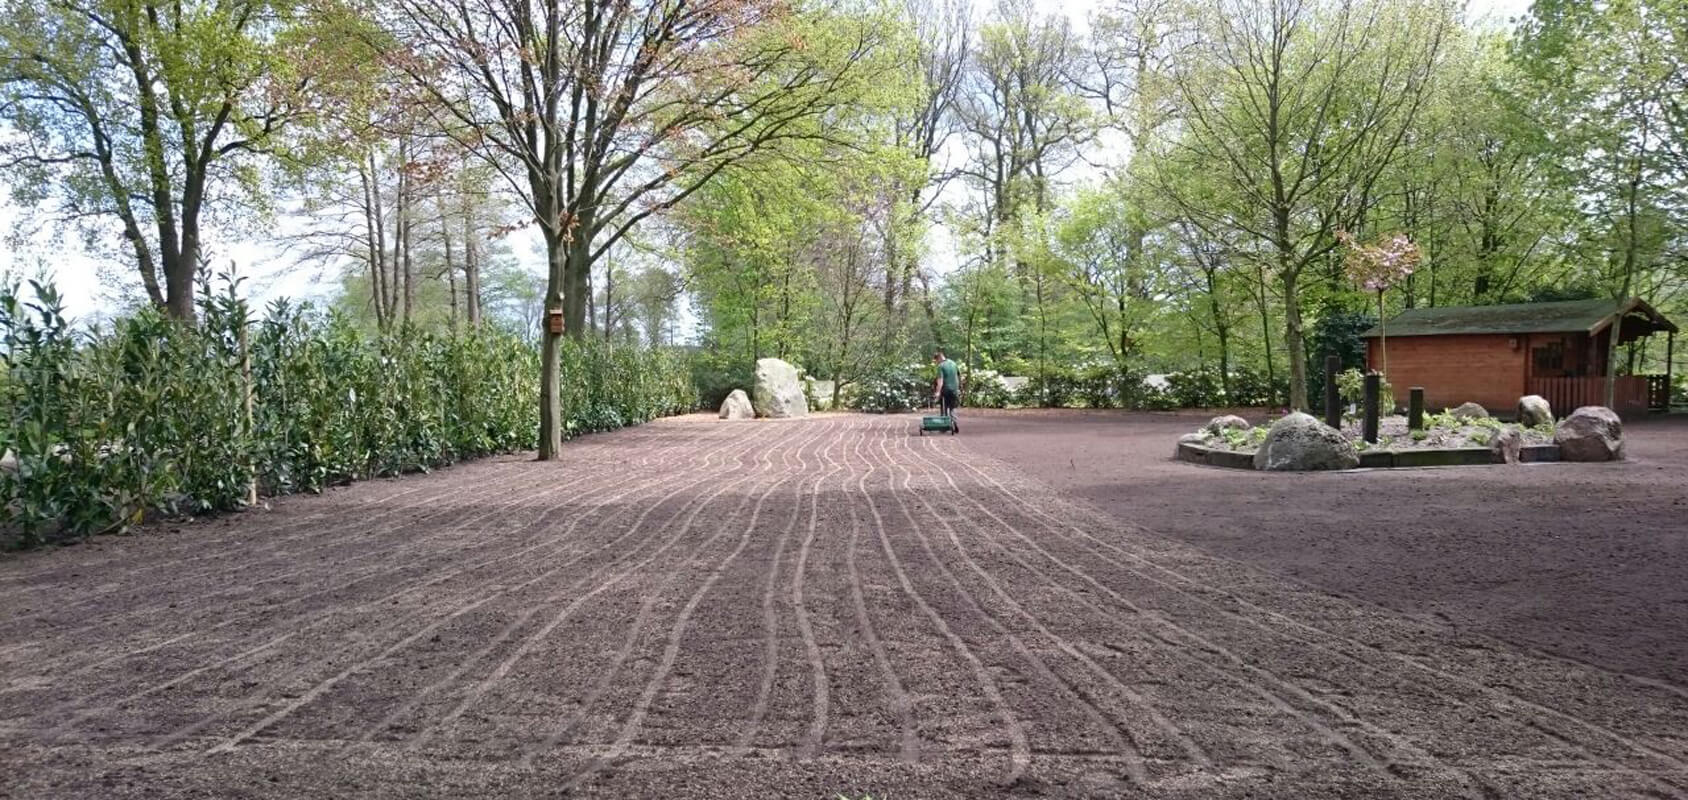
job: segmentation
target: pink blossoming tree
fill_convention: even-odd
[[[1379,310],[1380,373],[1387,375],[1386,332],[1384,310],[1384,293],[1411,275],[1420,260],[1420,250],[1405,234],[1396,234],[1381,238],[1372,244],[1362,244],[1350,233],[1339,231],[1335,235],[1346,246],[1345,269],[1350,279],[1367,291],[1376,293]]]

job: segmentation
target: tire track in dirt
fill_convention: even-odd
[[[902,494],[918,497],[911,487],[912,472],[905,466],[892,466],[893,472],[902,472],[901,493],[892,485],[892,494],[911,534],[917,538],[931,563],[953,586],[969,607],[995,632],[1006,639],[1025,662],[1051,686],[1074,701],[1088,718],[1111,740],[1132,782],[1140,786],[1148,786],[1149,780],[1140,744],[1130,731],[1119,727],[1124,720],[1114,720],[1078,687],[1062,678],[1015,633],[999,619],[990,614],[935,551]],[[982,576],[993,590],[1010,601],[1012,608],[1030,621],[1062,650],[1084,662],[1088,661],[1063,638],[1050,631],[1009,597],[961,546],[951,522],[943,514],[931,513],[929,517],[947,531],[958,552],[973,570]],[[1174,739],[1185,745],[1187,754],[1201,767],[1211,769],[1213,765],[1205,753],[1159,714],[1138,694],[1117,680],[1110,681],[1135,705],[1146,711],[1157,725],[1170,729]],[[879,445],[886,464],[898,465],[887,446],[888,438],[880,437]],[[1106,679],[1113,679],[1113,675],[1104,672]]]
[[[870,512],[881,548],[892,568],[895,578],[905,594],[920,609],[960,658],[969,665],[982,690],[998,710],[1006,737],[1010,744],[1010,766],[1007,774],[1002,780],[1003,785],[1013,785],[1021,779],[1030,763],[1030,744],[1023,727],[996,682],[977,655],[915,587],[907,571],[891,546],[885,523],[871,492],[867,488],[867,482],[879,467],[864,457],[869,466],[858,478],[856,488]],[[858,454],[868,435],[857,436],[856,447]],[[867,434],[884,433],[870,427]]]
[[[81,721],[101,713],[108,713],[127,704],[175,687],[209,672],[234,666],[262,653],[273,649],[331,619],[309,612],[271,626],[288,631],[259,645],[218,661],[192,669],[164,682],[154,684],[100,707],[77,711],[52,733],[62,733]],[[561,484],[534,497],[543,498],[575,488],[590,478],[600,478],[600,483],[572,497],[570,501],[577,501],[610,487],[611,483],[602,475],[584,473],[580,479]],[[322,596],[335,595],[346,588],[369,579],[367,575],[344,584],[293,598],[288,604]],[[416,588],[407,586],[383,596],[364,602],[357,610],[367,609],[402,597]],[[439,530],[422,540],[413,540],[418,544],[437,539],[448,538],[474,522]],[[235,625],[251,615],[238,615],[214,626],[207,631],[197,631],[195,635]],[[458,572],[518,557],[532,551],[530,548]],[[447,557],[476,546],[472,541],[462,547],[448,552]],[[385,575],[404,571],[405,565],[386,569]],[[77,706],[90,705],[96,696],[82,699]],[[59,714],[69,713],[75,709],[61,707]]]
[[[71,674],[86,674],[94,669],[160,649],[183,640],[199,638],[210,632],[234,627],[251,618],[268,614],[279,608],[320,597],[337,595],[344,590],[370,579],[403,572],[417,562],[385,566],[377,566],[361,572],[352,580],[273,603],[263,604],[249,611],[229,617],[209,628],[195,627],[184,634],[109,657],[76,671]],[[465,529],[483,521],[484,513],[482,518],[470,516],[458,524],[442,528],[420,539],[407,539],[406,543],[413,548],[436,540],[448,539]],[[538,498],[549,497],[576,487],[583,481],[597,479],[601,483],[593,490],[606,488],[613,479],[591,473],[581,473],[581,478],[555,486],[539,494]],[[494,495],[495,499],[531,497],[532,487],[526,482],[508,491]],[[463,550],[475,548],[476,543],[468,539],[455,549],[433,555],[449,559]],[[295,624],[307,620],[311,615],[307,614],[283,624]],[[477,506],[466,506],[465,514],[472,514]],[[511,506],[511,513],[520,512],[520,506]],[[395,595],[389,594],[379,600],[391,600]],[[58,667],[54,671],[64,675],[64,668]],[[337,565],[322,565],[332,571]],[[342,536],[347,539],[358,538],[354,536]]]
[[[545,475],[534,471],[526,462],[508,462],[493,465],[474,483],[456,488],[443,495],[423,494],[414,502],[383,509],[373,516],[356,517],[332,512],[306,519],[327,518],[355,519],[363,525],[425,505],[438,506],[440,510],[355,532],[358,536],[346,537],[344,528],[326,527],[314,529],[308,524],[277,524],[276,529],[294,528],[296,532],[288,536],[260,538],[262,531],[243,537],[263,542],[249,553],[236,553],[243,563],[216,567],[200,573],[175,576],[168,585],[169,593],[154,596],[155,603],[139,606],[127,605],[119,612],[87,626],[123,626],[132,616],[161,609],[183,597],[199,599],[245,594],[251,587],[308,574],[315,567],[305,567],[257,581],[207,592],[200,590],[200,584],[228,584],[227,577],[255,573],[272,562],[296,563],[315,553],[365,545],[370,537],[392,537],[437,516],[458,511],[465,513],[473,509],[453,508],[460,497],[482,498],[490,485],[503,488],[491,498],[500,499],[531,490],[528,484],[544,480]],[[288,543],[309,540],[326,540],[308,548],[291,550],[281,549]],[[177,567],[179,562],[143,565],[139,571]],[[81,606],[92,606],[104,602],[104,597],[89,597]],[[513,474],[528,481],[512,485],[508,479]],[[55,615],[74,610],[77,606],[55,609]],[[611,451],[607,445],[597,444],[594,451]],[[570,462],[566,460],[557,467],[566,469]],[[68,631],[63,635],[75,635],[81,631]],[[124,576],[132,582],[136,574]],[[584,461],[578,454],[571,460]],[[402,494],[424,491],[420,488]]]
[[[922,455],[923,460],[942,474],[953,491],[968,498],[997,525],[1064,570],[1078,576],[1140,619],[1159,627],[1167,628],[1186,641],[1172,641],[1148,631],[1138,631],[1138,638],[1207,669],[1265,700],[1279,711],[1293,716],[1347,753],[1349,757],[1392,779],[1402,777],[1390,771],[1385,757],[1369,751],[1338,730],[1296,708],[1270,687],[1275,686],[1301,701],[1332,715],[1345,724],[1351,724],[1388,741],[1398,748],[1457,773],[1469,784],[1475,781],[1469,774],[1443,762],[1398,734],[1370,723],[1312,695],[1294,684],[1250,663],[1236,653],[1169,619],[1165,615],[1150,612],[1114,589],[1095,580],[1053,554],[963,490],[939,460],[935,461]],[[1052,575],[1031,565],[1011,548],[1003,547],[1003,551],[1024,568],[1037,574],[1081,604],[1106,617],[1106,612],[1084,595],[1060,583]],[[1193,656],[1191,651],[1214,653],[1241,671],[1264,678],[1264,682],[1257,683]]]
[[[340,494],[311,496],[303,494],[271,499],[310,509],[298,517],[282,512],[242,511],[217,519],[228,528],[223,531],[199,531],[167,537],[152,534],[143,542],[145,563],[129,566],[132,556],[124,547],[111,547],[109,556],[101,561],[79,561],[75,566],[46,571],[46,576],[73,569],[86,571],[110,569],[111,565],[125,565],[123,571],[131,577],[150,571],[179,571],[184,563],[229,557],[240,559],[240,568],[251,568],[254,554],[272,554],[281,546],[304,539],[330,536],[339,532],[338,528],[320,528],[315,524],[327,520],[351,518],[366,522],[427,504],[436,504],[452,496],[474,493],[474,485],[454,486],[445,496],[429,493],[434,486],[464,472],[477,473],[480,487],[499,483],[512,475],[532,474],[530,462],[497,455],[496,460],[463,462],[441,470],[349,484]],[[567,468],[576,462],[589,463],[594,454],[614,453],[641,440],[659,437],[639,427],[590,437],[567,449],[557,466]],[[394,490],[367,499],[360,495],[387,482],[394,484]],[[84,605],[101,605],[104,596],[85,592],[76,599]],[[360,516],[360,511],[371,508],[380,509],[376,517]],[[397,506],[386,505],[402,497],[414,498]],[[649,424],[657,428],[672,427],[660,420]],[[277,531],[292,531],[280,537],[270,535]],[[55,604],[55,612],[73,607]],[[33,587],[11,590],[21,594]],[[184,554],[186,558],[172,559],[168,556]],[[112,591],[122,591],[121,583]],[[172,581],[184,580],[178,574]],[[248,524],[234,525],[237,520]]]
[[[622,670],[651,619],[652,609],[680,574],[676,567],[667,571],[664,580],[652,591],[647,592],[638,612],[629,626],[621,647],[607,669],[601,669],[591,689],[581,700],[574,711],[536,747],[529,747],[524,752],[523,763],[529,766],[537,755],[553,748],[590,713]],[[791,478],[789,470],[775,471],[770,451],[763,454],[764,467],[760,474],[774,473],[779,476],[756,500],[752,516],[741,535],[740,544],[722,563],[712,568],[702,587],[694,595],[694,601],[683,607],[669,640],[677,642],[701,599],[749,543],[749,537],[768,495]],[[805,424],[814,429],[794,444],[798,451],[823,437],[833,426],[831,421],[820,425]],[[665,654],[663,665],[656,670],[641,694],[655,695],[672,664]],[[693,549],[693,554],[702,552],[728,532],[724,525]],[[738,505],[725,519],[736,519],[756,494],[752,490],[741,497]],[[683,536],[693,528],[697,516],[708,504],[696,506],[678,535]],[[780,451],[782,466],[786,454],[793,446],[789,442]],[[671,648],[677,657],[678,643]],[[755,483],[749,478],[758,476],[746,476],[746,482]]]
[[[379,597],[374,597],[350,608],[335,608],[328,611],[309,611],[279,624],[295,627],[286,635],[277,637],[271,643],[276,643],[323,624],[331,623],[340,616],[352,616],[358,618],[406,597],[429,588],[488,567],[524,557],[547,547],[554,547],[560,543],[544,534],[551,516],[581,500],[616,485],[616,478],[598,473],[599,483],[588,491],[541,510],[533,521],[513,534],[513,538],[525,537],[529,533],[538,533],[540,540],[521,549],[445,572],[419,582],[409,582]],[[328,658],[336,657],[337,653],[331,654],[295,668],[289,675],[301,675]],[[494,519],[518,515],[526,508],[518,503],[508,503],[504,512],[497,516],[489,516]],[[645,486],[660,483],[656,478],[644,484],[623,487],[623,496]],[[401,624],[428,613],[430,609],[425,606],[416,613],[397,620]],[[719,449],[734,446],[730,438]]]
[[[1348,650],[1370,653],[1410,666],[1436,677],[1441,685],[1457,685],[1502,705],[1515,704],[1544,717],[1560,720],[1630,748],[1634,752],[1671,764],[1670,771],[1681,774],[1688,771],[1688,763],[1592,721],[1552,709],[1516,695],[1475,682],[1467,678],[1266,609],[1216,585],[1209,585],[1091,534],[1083,528],[1058,519],[1016,495],[990,475],[960,459],[961,464],[993,488],[998,495],[1049,532],[1067,538],[1066,530],[1093,543],[1088,553],[1207,609],[1215,618],[1228,619],[1268,636],[1287,639],[1300,646],[1341,659],[1395,680],[1413,684],[1418,690],[1456,706],[1478,709],[1471,701],[1462,701],[1434,683],[1392,672]],[[1655,771],[1617,762],[1563,733],[1545,727],[1540,730],[1612,770],[1651,782],[1673,794],[1681,794],[1683,787],[1660,777]],[[1297,636],[1201,597],[1200,592],[1212,592],[1245,609],[1306,633]],[[1108,555],[1103,550],[1112,550],[1140,566],[1134,567]],[[1171,579],[1157,578],[1149,572],[1165,573]],[[1095,579],[1079,571],[1079,575],[1092,583]],[[1328,641],[1316,641],[1307,636],[1324,638]]]
[[[612,578],[599,579],[600,574],[630,559],[638,552],[638,548],[626,551],[610,562],[575,580],[557,592],[555,597],[572,596],[573,600],[540,628],[526,638],[489,673],[476,683],[451,711],[415,736],[408,744],[411,749],[420,748],[441,729],[457,720],[471,707],[481,701],[498,683],[506,678],[518,663],[589,600],[635,571],[649,564],[681,540],[686,530],[684,526],[679,534],[670,538],[643,560],[623,569]],[[657,528],[658,536],[691,507],[690,520],[694,520],[703,507],[730,488],[747,479],[747,475],[721,485],[708,495],[686,503]],[[625,536],[636,532],[661,503],[646,507]],[[781,446],[796,435],[797,425],[787,425],[785,435],[776,440],[773,446]],[[714,475],[708,474],[674,491],[670,498]],[[760,439],[751,438],[751,448],[767,449]],[[577,588],[592,585],[590,590],[581,594],[574,594]]]
[[[1172,576],[1174,580],[1197,587],[1195,592],[1145,574],[1143,570],[1121,564],[1118,560],[1099,553],[1102,558],[1177,594],[1261,630],[1334,655],[1382,675],[1395,676],[1376,664],[1325,644],[1294,636],[1219,606],[1196,593],[1201,591],[1214,592],[1243,608],[1292,627],[1345,644],[1363,653],[1373,653],[1432,674],[1443,683],[1462,684],[1492,698],[1519,703],[1549,716],[1587,727],[1589,731],[1632,746],[1640,745],[1641,751],[1671,762],[1673,772],[1688,765],[1676,756],[1654,750],[1598,723],[1546,707],[1522,697],[1421,662],[1411,656],[1382,649],[1374,645],[1309,624],[1251,602],[1217,586],[1197,580],[1146,557],[1094,536],[1082,528],[1064,522],[1028,504],[1021,503],[1047,529],[1059,534],[1061,528],[1069,529],[1105,549],[1113,550],[1148,569]],[[1428,683],[1406,679],[1453,703],[1472,707],[1471,701],[1462,701]],[[999,493],[1012,494],[995,479],[981,472],[981,476],[995,485]],[[1617,772],[1634,768],[1610,762],[1607,766]],[[1583,667],[1589,673],[1606,673],[1602,668]],[[1144,535],[1155,536],[1152,532],[1133,528]],[[1386,616],[1395,616],[1385,609],[1377,608]],[[1565,744],[1577,744],[1572,740],[1564,739]]]
[[[783,475],[773,482],[757,497],[750,517],[740,532],[737,544],[721,561],[712,567],[701,584],[691,595],[667,633],[661,660],[640,691],[631,711],[606,752],[567,780],[562,790],[567,793],[588,779],[609,763],[617,759],[633,741],[680,655],[681,644],[694,613],[727,570],[749,545],[767,499],[797,473],[787,465]],[[647,616],[651,603],[667,589],[665,585],[650,595],[630,630],[626,645],[611,670],[613,674],[619,672]],[[542,753],[549,751],[559,744],[563,735],[585,715],[597,697],[593,697],[583,704],[562,727],[550,734],[541,746]],[[802,449],[822,438],[836,426],[828,420],[819,431],[796,447],[800,462]],[[700,552],[726,533],[723,528],[697,548]],[[530,751],[524,758],[524,764],[531,764],[534,752]],[[835,439],[842,439],[845,432],[841,429]]]
[[[191,561],[228,555],[247,558],[251,540],[281,530],[296,529],[305,536],[317,522],[355,515],[364,508],[380,507],[402,497],[423,493],[424,501],[438,500],[424,493],[460,472],[496,469],[518,474],[529,468],[529,461],[514,454],[502,454],[479,459],[467,459],[436,470],[380,477],[327,487],[323,493],[303,492],[264,498],[290,507],[285,510],[244,510],[216,518],[217,530],[200,530],[167,536],[148,533],[147,569],[176,568],[181,562],[168,560],[168,556],[188,554]],[[565,449],[560,465],[569,465],[573,460],[590,461],[592,454],[613,453],[630,447],[642,449],[637,442],[648,439],[661,444],[675,426],[671,420],[656,420],[648,424],[581,438]],[[67,572],[104,570],[131,562],[132,554],[126,548],[114,547],[86,555],[64,547],[53,553],[54,566],[28,575],[0,576],[0,581],[26,581],[36,579],[57,579]],[[15,593],[33,587],[0,587],[0,605]],[[294,505],[304,509],[296,516],[289,513]]]
[[[821,453],[821,459],[826,465],[826,471],[811,487],[809,494],[809,512],[806,530],[793,570],[790,594],[794,615],[810,669],[812,685],[811,722],[804,736],[795,746],[796,757],[803,759],[815,757],[821,749],[829,722],[830,706],[830,686],[824,658],[815,631],[806,599],[806,578],[818,531],[819,498],[825,481],[845,471],[842,461],[832,458],[830,447]]]
[[[331,487],[342,492],[325,492],[312,497],[305,493],[267,499],[295,504],[302,500],[325,506],[311,509],[299,519],[286,519],[284,514],[246,509],[215,519],[219,524],[236,518],[258,523],[254,526],[228,526],[216,531],[195,529],[191,534],[149,534],[152,538],[171,541],[145,543],[153,549],[147,555],[163,555],[163,559],[149,567],[163,568],[174,564],[168,557],[189,554],[194,558],[239,553],[245,540],[256,534],[262,535],[305,522],[313,522],[365,508],[377,506],[427,490],[418,481],[393,478],[357,482],[358,492],[343,491],[348,487]],[[29,573],[0,576],[0,580],[13,584],[0,589],[0,602],[10,603],[14,597],[52,586],[70,573],[101,571],[129,563],[133,555],[130,548],[116,546],[93,552],[80,552],[71,547],[51,548],[53,564]],[[364,497],[368,491],[377,488],[392,490]],[[132,534],[118,539],[135,539]],[[358,495],[354,500],[346,495]]]
[[[164,648],[176,643],[201,636],[208,631],[231,627],[248,618],[273,611],[278,606],[264,603],[266,596],[252,594],[251,588],[312,575],[325,570],[342,575],[338,562],[324,563],[320,562],[279,575],[246,583],[234,581],[235,585],[219,591],[194,592],[194,582],[201,578],[222,578],[215,583],[229,584],[229,578],[259,570],[261,565],[229,567],[228,574],[186,576],[180,585],[172,581],[169,591],[160,595],[156,603],[131,607],[91,624],[64,632],[40,643],[45,648],[64,640],[73,640],[106,628],[137,629],[136,619],[172,608],[184,597],[207,601],[234,595],[259,606],[216,624],[209,629],[198,627],[189,619],[181,620],[190,629],[179,635],[76,668],[70,674],[87,674],[125,659]],[[442,499],[440,510],[388,524],[379,530],[333,529],[345,540],[333,546],[354,549],[380,544],[369,539],[408,531],[431,520],[444,527],[428,538],[441,538],[475,523],[473,505],[450,503],[452,499],[461,495],[482,496],[480,491],[467,490]],[[389,573],[393,569],[376,565],[351,571],[357,577],[351,582],[290,599],[287,604],[338,591],[347,586]],[[487,497],[494,502],[532,490],[526,485],[517,485]],[[408,539],[407,546],[419,543]],[[148,632],[156,632],[156,628],[146,627]]]
[[[403,717],[416,709],[429,697],[454,685],[469,671],[503,645],[548,604],[554,603],[561,594],[561,590],[541,603],[535,603],[509,623],[491,640],[444,677],[429,684],[414,693],[375,724],[367,727],[351,738],[355,743],[371,742],[377,736],[395,726]],[[582,523],[592,518],[592,514],[627,496],[630,490],[612,496],[595,504],[591,509],[576,516],[558,537],[566,539]],[[705,480],[711,465],[707,461],[701,469],[706,475],[680,485],[646,507],[646,515],[683,491]],[[653,487],[669,487],[674,485],[675,475],[663,474],[637,486],[641,489]],[[592,552],[599,552],[619,544],[638,532],[635,525],[616,539]],[[551,577],[584,559],[584,555],[564,564],[557,570],[545,573],[545,577]],[[605,522],[629,511],[631,507],[622,507]]]
[[[444,496],[428,494],[423,486],[397,493],[414,499],[394,506],[363,504],[353,509],[317,512],[300,521],[276,523],[268,528],[244,533],[241,537],[249,542],[230,541],[226,549],[196,551],[189,545],[182,548],[193,553],[184,557],[123,568],[118,571],[131,581],[150,572],[171,573],[170,588],[187,587],[197,580],[228,576],[256,566],[285,544],[313,534],[311,523],[341,517],[358,509],[372,506],[380,510],[373,515],[359,518],[365,523],[405,513],[415,508],[461,496],[472,496],[477,491],[498,482],[505,474],[521,472],[512,465],[500,464],[497,471],[485,470],[478,485],[455,487]],[[56,604],[51,613],[75,616],[75,612],[108,604],[110,593],[88,593],[69,603]],[[235,558],[239,564],[218,564],[198,572],[180,572],[184,565],[200,562]],[[294,533],[282,536],[267,536],[271,531],[295,529]],[[265,536],[255,547],[249,543],[257,536]],[[130,583],[117,583],[114,594]],[[35,617],[47,616],[49,612],[43,612]]]
[[[799,453],[797,463],[787,467],[806,477],[799,481],[789,517],[777,540],[770,558],[767,578],[763,586],[760,603],[763,617],[763,634],[762,675],[749,718],[734,743],[735,752],[741,756],[755,749],[752,744],[760,732],[769,709],[779,665],[779,621],[776,605],[779,592],[779,580],[785,552],[796,533],[803,509],[804,483],[809,483],[808,493],[812,499],[818,494],[819,486],[835,471],[831,469],[808,478],[811,467],[808,460]],[[810,706],[821,723],[823,732],[826,705],[823,664]],[[843,441],[846,430],[840,422],[840,430],[827,445],[816,453],[817,465],[827,460],[835,445]],[[797,569],[806,568],[806,559],[799,557]],[[811,511],[810,530],[814,528],[815,518]],[[799,590],[793,600],[795,604],[802,597]],[[811,627],[806,644],[812,640],[813,634]],[[799,578],[793,575],[793,583],[800,583]],[[820,739],[818,733],[814,738],[817,745]]]
[[[439,616],[428,608],[422,608],[396,624],[389,624],[385,630],[393,630],[422,619],[434,618],[433,622],[373,655],[362,655],[342,671],[321,680],[280,709],[243,730],[213,746],[210,753],[225,753],[239,744],[310,704],[347,678],[362,672],[429,635],[451,621],[514,591],[519,591],[558,574],[586,556],[610,545],[602,545],[597,549],[593,549],[577,558],[513,586],[507,586],[495,592],[476,592],[475,596],[480,598],[466,603],[451,598],[445,604],[458,603],[444,616]],[[531,555],[533,551],[568,543],[552,535],[547,535],[547,522],[551,512],[572,504],[572,498],[541,515],[526,529],[540,534],[540,542],[527,549],[463,569],[393,593],[393,596],[403,596],[441,583],[452,577],[463,576],[492,564],[499,564]],[[180,727],[154,744],[154,749],[163,749],[204,729],[228,714],[224,712],[217,712],[188,726]],[[297,668],[284,680],[272,680],[272,684],[289,684],[291,679],[315,671],[334,657],[326,657]],[[249,695],[235,711],[257,707],[265,702],[271,690],[260,690],[257,694]],[[729,440],[723,447],[730,447],[742,443]],[[662,479],[656,479],[649,484],[663,484]],[[380,606],[380,600],[367,606]],[[636,491],[630,487],[623,495]],[[365,613],[374,609],[366,607]],[[613,481],[614,476],[605,476]]]
[[[850,528],[846,553],[846,560],[850,594],[857,627],[866,643],[879,670],[890,708],[897,717],[899,727],[898,756],[905,763],[919,762],[921,745],[913,718],[912,701],[900,678],[892,666],[889,653],[871,620],[864,594],[864,587],[857,561],[858,540],[863,523],[857,509],[853,503],[850,509]],[[847,455],[842,461],[846,480],[842,488],[849,490],[850,477],[860,481],[873,472],[871,463],[859,473],[854,471]]]

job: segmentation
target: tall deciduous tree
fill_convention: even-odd
[[[1665,259],[1670,238],[1688,228],[1681,192],[1688,180],[1680,155],[1684,152],[1681,98],[1675,91],[1687,82],[1688,58],[1683,53],[1688,34],[1688,14],[1673,0],[1622,0],[1605,4],[1543,0],[1535,4],[1520,33],[1517,56],[1534,80],[1538,107],[1558,157],[1575,173],[1580,194],[1586,198],[1584,213],[1595,223],[1594,258],[1611,266],[1601,280],[1614,297],[1627,298]],[[1614,405],[1619,336],[1614,325],[1607,355],[1606,405]]]
[[[1337,244],[1334,231],[1356,228],[1374,202],[1381,174],[1401,155],[1403,143],[1425,101],[1442,44],[1456,20],[1451,2],[1355,2],[1351,0],[1227,0],[1207,9],[1177,77],[1183,127],[1178,156],[1206,165],[1221,187],[1213,203],[1185,204],[1187,210],[1252,237],[1268,247],[1269,263],[1281,290],[1285,321],[1284,344],[1289,361],[1291,406],[1308,408],[1301,277],[1309,267],[1329,257]]]
[[[10,179],[16,197],[30,204],[55,203],[64,217],[86,224],[95,242],[115,222],[150,301],[180,320],[194,317],[194,276],[200,265],[207,216],[238,202],[258,202],[257,155],[273,147],[284,126],[311,112],[306,90],[345,73],[311,47],[312,37],[295,24],[293,7],[284,0],[6,0],[0,4],[0,117],[15,135],[0,141],[0,171]]]
[[[592,264],[642,220],[676,205],[732,165],[789,137],[824,135],[824,129],[802,123],[820,120],[835,108],[859,103],[874,90],[872,71],[886,66],[874,58],[897,28],[880,15],[818,4],[764,0],[536,0],[399,0],[370,10],[393,39],[387,56],[432,99],[429,107],[441,128],[497,166],[527,204],[545,242],[548,265],[547,310],[562,314],[568,335],[584,335]],[[562,441],[557,334],[546,332],[542,350],[540,459],[554,458]]]

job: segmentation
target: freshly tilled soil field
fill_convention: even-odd
[[[1602,669],[1320,591],[1105,514],[947,436],[916,437],[916,418],[835,415],[788,422],[723,423],[694,416],[573,442],[557,463],[504,458],[277,502],[273,509],[0,561],[0,796],[19,797],[876,797],[1670,797],[1688,795],[1688,689]]]

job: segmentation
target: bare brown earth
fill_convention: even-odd
[[[966,444],[978,452],[1007,462],[1059,491],[1142,528],[1316,587],[1452,626],[1634,675],[1688,687],[1688,416],[1653,418],[1628,425],[1627,461],[1616,464],[1547,464],[1282,475],[1197,467],[1170,459],[1171,443],[1212,415],[1058,411],[972,413]],[[1263,422],[1260,412],[1241,411],[1250,421]]]
[[[1163,422],[1111,417],[1050,433],[1019,416],[963,416],[963,436],[915,436],[915,417],[828,416],[786,423],[675,419],[574,443],[556,464],[508,458],[278,502],[274,509],[0,561],[0,795],[12,797],[861,797],[1672,797],[1688,795],[1688,693],[1670,670],[1635,676],[1543,653],[1529,641],[1321,590],[1282,562],[1248,563],[1187,528],[1232,526],[1243,505],[1203,505],[1202,498],[1239,490],[1329,509],[1301,520],[1311,543],[1343,530],[1424,523],[1424,509],[1367,504],[1363,523],[1337,509],[1355,476],[1281,477],[1276,489],[1164,461],[1172,446],[1123,445]],[[1600,484],[1625,509],[1629,490],[1568,466],[1521,497],[1517,486],[1488,494],[1487,514]],[[1112,493],[1056,482],[1053,457],[1014,452],[1031,447],[1059,453],[1078,468],[1117,459]],[[1605,474],[1650,469],[1646,456]],[[1565,536],[1551,517],[1532,533]],[[1179,504],[1197,519],[1174,531]],[[1536,555],[1514,556],[1527,575]]]

